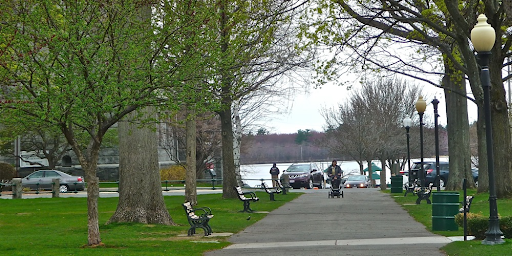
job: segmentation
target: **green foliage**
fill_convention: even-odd
[[[267,135],[269,133],[268,130],[267,130],[264,128],[259,128],[256,135]]]
[[[297,132],[297,137],[296,135],[295,143],[300,145],[304,143],[304,142],[308,142],[309,138],[311,135],[311,133],[309,129],[303,130],[299,129]]]
[[[474,237],[480,240],[485,238],[485,233],[489,226],[489,216],[485,216],[480,213],[467,213],[467,225],[468,235],[476,236]],[[500,229],[505,237],[506,238],[512,238],[512,216],[506,216],[504,217],[500,217]],[[461,227],[463,227],[463,222],[464,214],[460,213],[455,216],[455,222]]]
[[[505,217],[500,217],[500,229],[505,237],[506,238],[511,239],[512,237],[512,216],[503,216]]]
[[[16,170],[14,166],[8,163],[2,162],[0,162],[0,180],[10,180],[16,176]]]
[[[167,180],[185,180],[186,174],[186,168],[180,165],[174,165],[167,168],[160,170],[160,176],[162,181]]]
[[[477,239],[483,239],[485,238],[485,234],[483,234],[487,231],[489,224],[489,216],[485,217],[481,214],[469,213],[467,215],[467,225],[468,235],[476,236],[474,237]],[[460,213],[455,216],[455,221],[459,226],[463,227],[463,213]]]

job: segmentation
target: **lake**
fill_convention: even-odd
[[[267,184],[271,184],[271,177],[269,171],[272,166],[272,162],[268,164],[261,164],[245,165],[241,165],[241,172],[242,178],[246,184],[252,187],[259,186],[261,183],[261,179],[265,180]],[[346,174],[353,172],[359,173],[359,166],[356,161],[338,161],[338,164],[344,172]],[[293,163],[277,163],[276,165],[280,170],[281,173],[289,167]],[[322,170],[326,169],[332,162],[316,162],[320,168]],[[390,185],[391,172],[389,168],[386,168],[387,173],[386,178],[386,183]],[[435,161],[435,158],[424,158],[424,161]],[[413,162],[419,162],[421,159],[411,159],[411,166]],[[380,161],[373,161],[374,164],[381,167]],[[448,157],[441,157],[440,160],[443,161],[448,161]],[[404,175],[404,183],[407,182],[408,177]],[[363,168],[366,168],[368,164],[364,164]],[[380,184],[379,180],[377,180],[377,184]],[[380,171],[376,173],[380,174]]]

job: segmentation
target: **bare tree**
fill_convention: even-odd
[[[387,70],[412,77],[439,87],[441,85],[434,79],[425,78],[428,74],[444,76],[442,85],[447,99],[449,137],[457,141],[455,145],[451,140],[449,149],[452,159],[458,168],[451,168],[457,177],[468,175],[469,156],[468,147],[466,113],[459,112],[467,108],[454,106],[463,104],[464,98],[460,99],[456,95],[466,97],[462,80],[468,80],[481,116],[482,112],[483,95],[479,77],[480,73],[473,49],[469,45],[469,34],[476,21],[476,10],[483,10],[493,27],[507,27],[512,23],[509,16],[503,15],[508,8],[502,1],[495,0],[483,1],[470,1],[461,6],[454,1],[433,2],[429,1],[416,1],[412,3],[405,1],[381,1],[373,2],[345,1],[321,2],[331,7],[332,12],[323,12],[333,14],[331,22],[323,20],[318,28],[329,30],[331,36],[318,37],[319,29],[312,35],[318,38],[335,39],[331,45],[337,45],[339,50],[350,50],[342,61],[334,60],[328,63],[349,63],[364,70]],[[496,29],[496,36],[498,44],[494,47],[490,67],[492,84],[502,86],[493,86],[491,94],[493,123],[494,148],[497,175],[504,178],[497,181],[497,193],[499,197],[509,195],[512,190],[510,169],[510,133],[505,108],[505,92],[502,82],[512,76],[501,77],[501,68],[512,63],[503,63],[510,49],[510,33],[504,30]],[[480,149],[480,161],[485,162],[485,153]],[[479,145],[485,145],[485,137],[479,136]],[[487,180],[487,175],[482,164],[482,178]],[[485,191],[488,186],[479,186],[479,191]],[[465,132],[455,135],[452,129]],[[407,47],[412,47],[413,51],[407,51]],[[454,103],[448,102],[454,100],[458,101]]]
[[[414,109],[414,103],[420,93],[418,87],[409,85],[397,79],[387,79],[381,78],[374,81],[364,81],[360,88],[353,93],[347,103],[339,105],[338,109],[324,110],[323,115],[328,127],[327,134],[333,151],[350,155],[359,163],[361,174],[363,169],[363,160],[369,164],[370,179],[372,175],[371,164],[372,159],[379,159],[383,162],[395,163],[402,159],[406,149],[402,139],[404,138],[401,123],[406,116],[413,117]],[[385,174],[380,179],[386,180]],[[383,165],[383,173],[387,171]]]
[[[236,198],[237,196],[233,188],[238,183],[234,165],[235,161],[234,156],[233,116],[232,109],[233,103],[244,96],[265,88],[272,88],[277,80],[285,74],[303,67],[310,61],[309,56],[301,55],[302,49],[296,46],[296,42],[291,39],[299,32],[292,22],[294,16],[303,6],[305,1],[263,1],[251,2],[249,6],[247,1],[231,1],[223,0],[216,3],[219,15],[218,20],[218,47],[220,55],[218,59],[220,64],[217,70],[218,83],[214,84],[217,98],[222,106],[217,112],[221,120],[222,142],[223,178],[223,198]]]

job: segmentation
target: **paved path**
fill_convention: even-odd
[[[205,253],[210,256],[219,255],[347,255],[430,255],[446,255],[438,249],[450,242],[449,238],[432,234],[421,224],[412,219],[388,194],[384,194],[375,189],[344,189],[344,198],[327,199],[327,190],[309,190],[303,195],[268,214],[268,216],[241,232],[232,236],[229,240],[233,245],[221,250]],[[257,202],[251,205],[253,209],[257,209]]]

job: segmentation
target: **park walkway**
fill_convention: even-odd
[[[234,244],[221,250],[205,253],[209,256],[224,255],[356,255],[412,255],[417,256],[426,255],[430,256],[445,255],[439,249],[453,240],[448,238],[430,233],[424,226],[414,220],[387,194],[382,193],[377,189],[344,189],[344,198],[328,199],[327,190],[308,190],[305,194],[273,211],[266,217],[238,234],[235,234],[228,240]],[[256,201],[251,208],[258,210]]]

